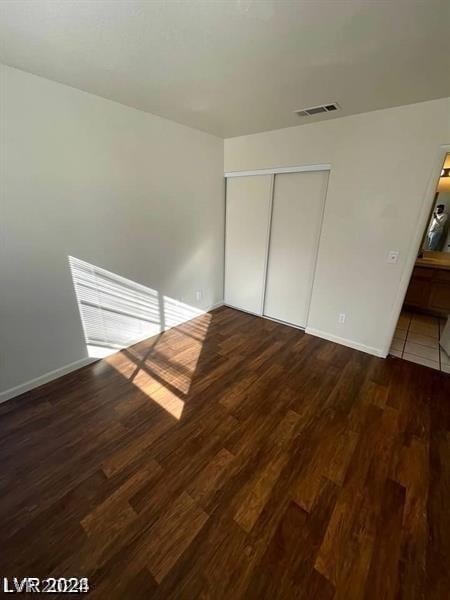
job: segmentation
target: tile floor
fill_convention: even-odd
[[[402,312],[399,318],[390,350],[391,355],[449,373],[450,373],[450,358],[439,345],[439,338],[445,324],[445,320],[439,318],[421,314],[409,312]]]

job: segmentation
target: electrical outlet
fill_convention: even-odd
[[[196,293],[196,300],[199,301],[202,299],[202,290],[197,290]]]
[[[338,322],[340,323],[344,323],[346,318],[346,314],[344,313],[340,313],[339,315]]]

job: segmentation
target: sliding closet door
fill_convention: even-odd
[[[306,326],[322,217],[328,175],[328,171],[317,171],[275,175],[273,208],[264,310],[266,316],[302,327]]]
[[[240,309],[257,314],[262,314],[269,230],[272,184],[272,175],[267,175],[228,178],[227,183],[226,213],[225,272],[225,303]]]

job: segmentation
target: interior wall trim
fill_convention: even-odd
[[[273,175],[286,173],[290,173],[314,171],[327,171],[331,170],[331,164],[316,164],[314,165],[295,166],[287,167],[276,167],[272,168],[243,171],[233,171],[224,173],[224,178],[235,177],[239,177],[257,175]]]
[[[382,358],[386,358],[387,354],[381,349],[373,347],[345,338],[340,337],[320,330],[314,328],[306,327],[305,333],[336,343]]]
[[[386,358],[387,354],[383,352],[383,350],[360,343],[350,339],[344,338],[313,328],[308,327],[304,328],[269,317],[250,312],[224,302],[224,306],[261,318],[270,320],[291,327],[304,331],[307,334],[317,337],[361,351],[373,355],[377,357]]]
[[[0,404],[29,391],[59,378],[63,376],[102,359],[91,357],[85,357],[83,358],[43,374],[37,377],[18,385],[8,389],[0,393]],[[219,301],[203,311],[207,313],[219,307],[223,306],[223,301]],[[135,340],[134,342],[126,347],[130,347],[142,341],[148,336]],[[165,330],[171,329],[171,327],[167,327]]]
[[[18,385],[8,389],[0,393],[0,403],[2,403],[13,398],[31,390],[61,377],[76,370],[93,363],[101,359],[90,357],[85,357],[81,359],[68,364],[51,371],[45,373],[37,377]]]

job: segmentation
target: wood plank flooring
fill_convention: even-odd
[[[0,576],[89,577],[92,598],[219,599],[303,598],[308,599],[448,599],[450,587],[450,375],[394,358],[383,360],[316,338],[295,329],[224,307],[62,378],[0,406],[1,471],[0,476]]]

